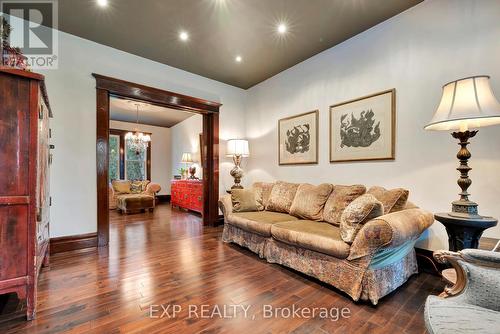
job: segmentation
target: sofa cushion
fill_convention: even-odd
[[[325,204],[323,214],[323,220],[339,227],[340,223],[341,216],[344,210],[353,200],[362,195],[366,192],[366,187],[362,185],[352,185],[348,186],[344,185],[334,185],[333,190]]]
[[[378,186],[374,186],[369,189],[367,193],[371,194],[377,198],[384,206],[384,213],[386,214],[403,210],[405,208],[409,195],[409,191],[405,189],[401,188],[397,188],[389,190]]]
[[[256,190],[257,194],[257,198],[258,206],[259,210],[263,210],[267,207],[271,193],[274,183],[259,182],[255,182],[254,184],[253,182],[252,188]]]
[[[297,191],[299,184],[280,181],[277,181],[273,187],[270,196],[269,201],[266,207],[266,211],[270,211],[288,213],[290,212],[290,208]]]
[[[344,211],[341,217],[340,232],[343,241],[350,244],[353,242],[358,232],[367,221],[380,216],[384,214],[383,204],[372,195],[370,194],[364,194],[350,203]]]
[[[258,205],[256,196],[257,196],[255,189],[231,189],[231,199],[233,207],[233,212],[245,212],[258,211]]]
[[[264,211],[257,211],[255,212],[245,212],[233,213],[225,220],[230,224],[238,227],[246,231],[256,233],[263,236],[267,237],[271,237],[271,226],[276,223],[280,222],[297,220],[297,218],[287,214],[274,212]]]
[[[324,206],[333,188],[334,187],[330,184],[325,183],[317,186],[309,184],[301,184],[298,188],[290,210],[291,215],[305,219],[319,221],[323,220],[323,212]]]
[[[274,239],[292,245],[333,256],[340,259],[344,259],[348,257],[350,248],[349,244],[345,243],[341,238],[339,228],[328,223],[319,222],[308,220],[299,220],[295,221],[275,223],[271,228],[271,234]]]
[[[131,193],[131,182],[128,180],[113,180],[112,183],[113,190],[117,193],[119,193],[126,194]]]

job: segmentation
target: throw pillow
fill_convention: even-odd
[[[116,180],[112,181],[113,190],[117,193],[130,193],[131,191],[131,182],[127,180]]]
[[[397,188],[389,190],[378,186],[374,186],[369,189],[367,193],[371,194],[376,197],[379,201],[383,203],[384,207],[384,214],[386,214],[403,210],[405,208],[409,195],[409,191],[402,188]]]
[[[362,185],[353,185],[349,186],[343,185],[334,185],[333,190],[326,203],[325,204],[323,214],[323,220],[334,225],[339,226],[340,222],[341,216],[345,208],[354,200],[366,192],[366,187]]]
[[[233,206],[233,212],[241,212],[258,211],[257,194],[254,189],[231,189],[231,198]]]
[[[259,210],[264,210],[268,204],[272,189],[274,185],[274,183],[259,182],[256,182],[251,186],[258,192],[258,196],[257,200],[259,205]]]
[[[316,186],[309,184],[301,184],[298,188],[290,210],[290,214],[297,217],[310,220],[321,221],[323,218],[323,213],[324,205],[333,189],[333,185],[327,183]]]
[[[372,195],[370,194],[364,194],[353,201],[346,207],[341,216],[340,231],[342,240],[350,244],[353,242],[357,234],[364,224],[370,220],[380,216],[384,214],[384,209],[383,204]]]
[[[277,181],[273,187],[270,196],[269,201],[266,207],[266,210],[270,211],[288,213],[290,212],[290,208],[298,188],[299,184]]]
[[[142,192],[143,182],[143,181],[138,180],[140,181],[132,181],[130,188],[130,192],[133,194],[138,194]]]

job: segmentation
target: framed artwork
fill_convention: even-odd
[[[395,157],[395,89],[391,89],[364,97],[330,106],[330,162],[364,161],[371,160],[393,160]]]
[[[319,111],[313,111],[278,120],[278,157],[279,165],[315,164],[318,163],[318,123]]]

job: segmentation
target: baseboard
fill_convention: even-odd
[[[171,196],[172,195],[156,195],[156,197],[160,203],[165,203],[170,202]]]
[[[53,238],[50,239],[50,254],[53,254],[80,249],[97,247],[98,244],[97,233],[88,233],[90,234],[85,234],[69,236]]]
[[[493,249],[499,241],[499,239],[495,238],[486,237],[482,237],[479,242],[479,249],[488,250],[493,250]]]

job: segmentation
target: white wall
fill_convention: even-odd
[[[232,166],[230,159],[224,157],[225,139],[247,137],[251,139],[251,156],[242,163],[247,173],[242,182],[280,179],[301,182],[363,183],[367,185],[379,184],[388,187],[405,187],[411,190],[411,199],[422,207],[434,212],[449,210],[451,201],[457,198],[458,188],[455,156],[458,146],[448,133],[440,132],[426,132],[422,128],[430,119],[440,97],[442,83],[462,77],[478,74],[489,74],[494,91],[500,97],[500,24],[500,2],[493,0],[427,0],[405,12],[341,44],[307,60],[246,91],[208,79],[64,33],[59,34],[59,69],[45,71],[49,97],[55,116],[52,122],[53,142],[56,146],[52,169],[51,190],[53,199],[51,227],[51,237],[96,232],[96,173],[95,160],[96,102],[93,72],[223,103],[220,118],[220,193],[233,184],[228,172]],[[392,162],[368,162],[333,164],[328,163],[328,109],[329,105],[389,88],[397,88],[397,127],[396,160]],[[318,165],[278,167],[276,122],[280,118],[315,109],[320,109],[320,160]],[[499,189],[500,133],[498,126],[482,129],[472,141],[472,198],[480,203],[480,213],[500,217]],[[446,247],[446,235],[443,227],[436,222],[418,246],[432,249]],[[485,236],[500,237],[500,226],[486,231]]]
[[[411,190],[410,199],[424,208],[433,212],[450,211],[450,201],[457,199],[459,190],[456,184],[458,160],[454,157],[458,150],[457,142],[449,133],[423,131],[424,125],[429,122],[440,99],[442,85],[448,81],[476,74],[489,74],[495,95],[500,98],[500,2],[493,0],[465,0],[443,1],[426,1],[383,23],[303,62],[250,89],[246,116],[247,136],[251,138],[248,174],[244,182],[279,179],[311,183],[330,182],[340,184],[362,183],[368,185],[381,185],[387,187],[404,187]],[[330,164],[328,157],[328,114],[330,105],[390,88],[397,89],[397,123],[396,160],[388,162],[365,162]],[[472,199],[478,201],[481,214],[500,217],[498,201],[500,197],[500,127],[482,128],[470,144],[473,185],[470,189]],[[320,145],[319,164],[305,167],[295,166],[279,167],[277,160],[277,119],[315,109],[320,109]],[[447,237],[443,226],[436,222],[418,245],[430,249],[447,247]],[[500,226],[486,231],[485,236],[500,237]]]
[[[151,181],[160,184],[161,188],[160,194],[170,195],[170,183],[172,163],[171,162],[171,132],[169,128],[142,124],[136,124],[128,122],[124,122],[111,120],[109,125],[110,129],[133,131],[137,128],[140,131],[151,133]]]
[[[182,153],[191,153],[194,163],[191,164],[196,166],[196,172],[195,176],[202,178],[202,170],[200,162],[201,160],[200,155],[199,134],[202,133],[203,119],[202,115],[198,114],[194,114],[194,115],[170,128],[172,137],[171,158],[171,172],[170,177],[173,178],[173,175],[179,175],[179,168],[186,168],[186,164],[180,162],[182,158]]]
[[[48,93],[54,116],[52,121],[53,135],[52,142],[56,145],[51,173],[51,193],[53,200],[51,211],[51,237],[57,237],[95,232],[97,228],[96,177],[96,104],[95,81],[91,74],[92,72],[222,103],[220,114],[220,134],[223,139],[244,135],[244,101],[245,91],[240,89],[111,48],[64,33],[59,33],[59,69],[42,71],[46,78]],[[221,190],[226,179],[232,178],[222,170],[220,174]]]

